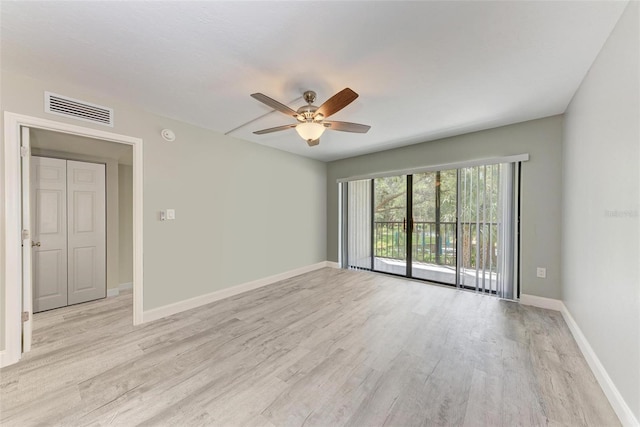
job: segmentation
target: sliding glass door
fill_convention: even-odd
[[[373,270],[400,275],[407,275],[407,176],[393,176],[373,179],[373,211],[374,261]]]
[[[505,163],[426,172],[348,182],[341,187],[343,193],[342,236],[347,242],[342,253],[343,267],[365,269],[456,286],[508,298],[516,297],[517,224],[518,176],[519,163]]]
[[[447,170],[414,174],[412,180],[412,262],[411,277],[449,284],[456,285],[457,259],[457,170]]]

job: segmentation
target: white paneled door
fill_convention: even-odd
[[[105,205],[105,165],[73,161],[67,161],[67,204],[68,226],[68,304],[75,304],[106,297],[106,228]]]
[[[33,311],[38,312],[106,297],[105,165],[39,157],[32,157],[31,168],[31,201],[33,240]]]
[[[66,160],[37,157],[32,157],[30,170],[31,178],[32,241],[33,253],[32,257],[33,305],[33,312],[48,310],[67,305],[67,239]]]

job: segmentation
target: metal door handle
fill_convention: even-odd
[[[32,241],[31,246],[34,247],[41,247],[41,242],[36,242]]]

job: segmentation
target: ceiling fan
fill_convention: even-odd
[[[252,132],[259,135],[295,128],[299,135],[306,140],[309,146],[315,146],[319,144],[319,138],[327,128],[328,129],[346,132],[361,133],[366,133],[371,126],[348,122],[334,121],[325,120],[330,116],[344,108],[357,98],[359,95],[349,88],[345,88],[330,98],[319,107],[313,105],[317,94],[313,91],[307,91],[303,94],[305,101],[309,104],[299,108],[297,111],[261,93],[257,93],[251,94],[252,97],[272,108],[296,119],[298,123],[280,126]]]

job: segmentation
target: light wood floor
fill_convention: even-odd
[[[511,426],[566,425],[613,426],[619,423],[559,314],[485,296],[371,273],[323,269],[139,327],[132,327],[131,294],[35,315],[34,350],[19,363],[0,371],[1,425],[123,425],[340,426],[401,426],[424,425]]]

